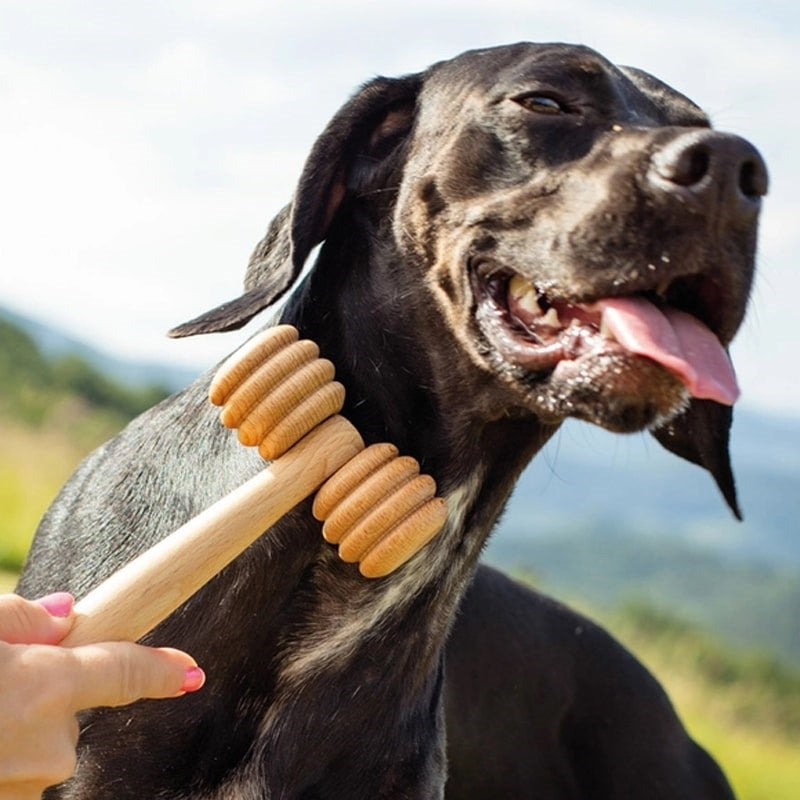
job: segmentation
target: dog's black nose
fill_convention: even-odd
[[[648,178],[652,185],[696,207],[698,211],[708,211],[711,204],[717,204],[721,210],[735,216],[747,216],[759,210],[761,197],[767,193],[768,179],[766,166],[757,149],[745,139],[734,135],[705,130],[680,134],[653,154]]]

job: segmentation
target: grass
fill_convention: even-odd
[[[23,428],[9,428],[5,427],[0,444],[0,506],[4,510],[0,519],[0,566],[9,569],[18,568],[26,554],[34,531],[42,515],[68,475],[67,463],[74,464],[74,447],[63,437],[51,436],[47,447],[43,448],[34,433]]]
[[[706,632],[661,613],[639,606],[625,608],[606,621],[610,630],[634,652],[663,684],[691,735],[710,752],[723,768],[739,800],[797,800],[800,782],[800,671],[784,665],[767,655],[732,649],[717,641]]]
[[[704,703],[704,696],[694,687],[683,690],[675,687],[680,681],[671,678],[666,672],[663,681],[692,736],[710,752],[722,766],[739,800],[796,800],[800,786],[800,748],[796,742],[776,733],[737,725],[729,726],[709,715]]]
[[[59,404],[46,419],[34,427],[0,416],[0,566],[0,570],[18,571],[28,550],[34,532],[43,514],[75,467],[87,452],[118,430],[123,423],[118,417],[88,410],[79,403],[73,401]]]
[[[796,737],[779,728],[760,723],[746,723],[733,719],[725,692],[712,688],[685,668],[676,667],[672,660],[651,646],[639,647],[637,655],[659,679],[669,694],[688,731],[702,746],[708,750],[723,768],[739,800],[797,800],[800,783],[800,749]]]

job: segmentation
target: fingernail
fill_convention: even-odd
[[[36,602],[43,607],[51,616],[61,618],[69,617],[72,611],[74,604],[74,597],[70,594],[66,592],[57,592],[38,599]]]
[[[186,670],[184,677],[184,681],[180,691],[187,692],[193,692],[198,690],[204,685],[206,678],[205,674],[201,668],[195,666]]]

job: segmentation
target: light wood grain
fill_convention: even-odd
[[[112,640],[136,641],[176,609],[293,507],[313,492],[333,473],[363,449],[364,445],[355,427],[337,414],[319,425],[275,462],[115,573],[76,604],[77,617],[71,632],[62,644],[69,646]]]

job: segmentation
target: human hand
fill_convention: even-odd
[[[45,788],[66,780],[75,771],[78,734],[77,712],[97,706],[121,706],[142,698],[172,698],[199,689],[206,678],[189,655],[173,649],[148,647],[125,642],[104,643],[71,648],[56,646],[70,630],[73,620],[73,598],[64,592],[29,602],[16,595],[0,595],[0,800],[38,800]]]

